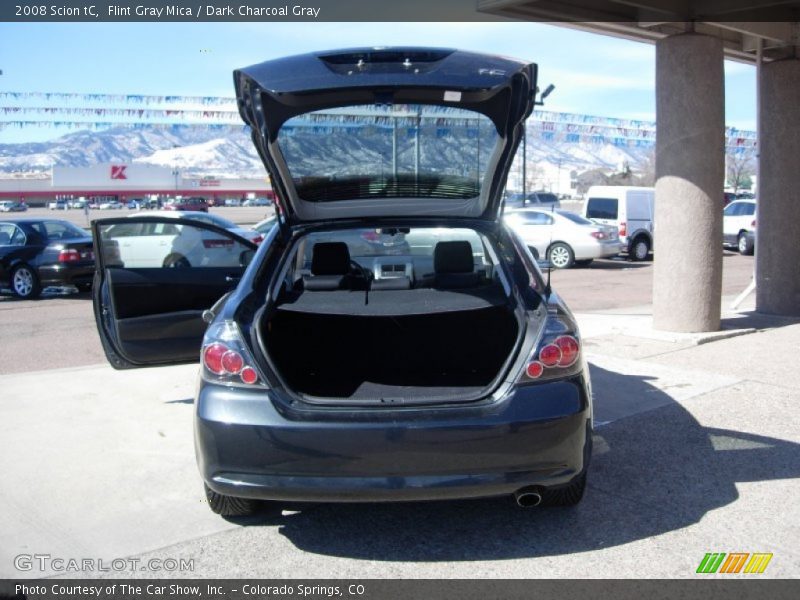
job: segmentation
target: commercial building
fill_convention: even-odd
[[[201,196],[212,202],[221,202],[228,198],[239,199],[271,195],[271,188],[266,179],[223,178],[195,176],[183,176],[179,171],[166,167],[132,163],[113,163],[81,167],[53,167],[49,178],[18,178],[0,179],[0,199],[23,201],[30,206],[44,206],[48,202],[60,199],[84,198],[88,200],[115,200],[123,202],[136,198],[147,198],[187,196]]]

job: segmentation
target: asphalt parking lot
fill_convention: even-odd
[[[288,506],[250,519],[226,521],[212,514],[205,504],[193,454],[191,420],[195,365],[120,372],[105,366],[94,326],[89,295],[52,296],[26,303],[5,295],[0,301],[0,369],[3,393],[0,397],[0,539],[0,577],[31,577],[60,574],[53,570],[19,572],[13,558],[23,553],[47,553],[55,557],[192,559],[195,570],[156,575],[195,577],[453,577],[486,578],[569,577],[692,577],[706,552],[769,552],[775,554],[763,577],[793,577],[800,573],[800,509],[792,500],[800,495],[800,376],[796,368],[800,321],[754,315],[751,296],[737,313],[730,310],[730,301],[751,281],[753,258],[724,254],[724,339],[658,334],[648,324],[653,264],[599,260],[589,268],[554,272],[553,283],[578,316],[592,373],[595,401],[595,451],[586,498],[577,509],[517,509],[508,498],[438,503]],[[102,575],[143,575],[126,569]]]
[[[21,301],[9,293],[0,294],[0,339],[9,341],[0,345],[0,374],[90,365],[106,362],[96,333],[90,293],[60,293],[55,291],[38,300]],[[635,263],[620,258],[612,260],[596,260],[588,267],[552,272],[552,285],[567,301],[573,311],[586,312],[649,305],[652,300],[652,262]],[[723,296],[736,295],[746,288],[752,279],[754,259],[725,250],[723,264]],[[210,210],[238,224],[251,225],[272,214],[272,209],[250,207],[215,207]],[[64,218],[82,227],[86,227],[86,218],[82,210],[52,211],[45,209],[31,209],[24,215]],[[93,211],[89,213],[89,219],[125,216],[134,212],[129,210]]]

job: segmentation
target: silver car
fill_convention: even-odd
[[[616,227],[597,224],[573,212],[557,209],[522,209],[507,212],[504,216],[505,221],[520,237],[531,250],[535,257],[549,260],[553,268],[568,268],[574,265],[587,266],[596,258],[606,258],[616,256],[623,249]]]

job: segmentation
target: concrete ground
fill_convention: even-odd
[[[550,577],[692,577],[706,552],[770,552],[775,555],[762,577],[798,577],[800,569],[800,413],[800,373],[797,369],[800,322],[752,315],[752,297],[740,313],[727,312],[725,326],[736,336],[718,340],[695,336],[666,337],[650,330],[647,306],[578,313],[593,379],[596,411],[595,452],[585,499],[577,509],[517,509],[508,499],[384,505],[313,505],[230,523],[212,514],[205,504],[193,454],[191,430],[192,397],[197,367],[189,366],[119,372],[102,365],[3,375],[0,403],[0,578],[54,575],[54,570],[17,571],[12,560],[21,553],[111,560],[124,557],[194,559],[194,572],[138,574],[196,577],[507,578]]]

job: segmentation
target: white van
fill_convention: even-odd
[[[583,207],[583,216],[596,222],[606,225],[613,225],[618,227],[619,238],[630,259],[639,261],[646,260],[654,246],[653,227],[655,188],[626,186],[593,186],[588,190]]]

